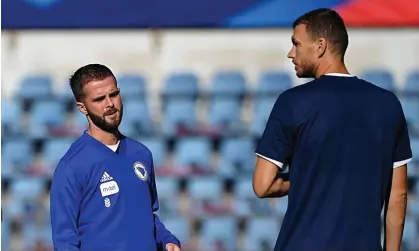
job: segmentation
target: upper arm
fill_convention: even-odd
[[[60,162],[55,170],[52,182],[50,199],[52,234],[54,245],[58,250],[67,250],[71,247],[75,247],[79,245],[78,222],[79,209],[81,201],[81,187],[73,170],[64,162]]]
[[[407,165],[403,165],[399,167],[394,169],[393,171],[391,187],[391,194],[393,191],[406,192],[407,192]]]
[[[294,113],[290,103],[285,99],[283,95],[280,95],[272,110],[268,120],[263,134],[259,142],[256,150],[257,160],[253,180],[254,189],[267,190],[272,183],[277,175],[278,171],[284,171],[288,164],[289,165],[294,153],[295,137],[297,130]]]

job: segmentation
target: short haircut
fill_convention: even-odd
[[[324,38],[332,45],[331,49],[332,53],[344,56],[348,45],[348,34],[343,20],[341,16],[335,11],[330,9],[324,8],[319,8],[306,13],[295,20],[293,24],[293,28],[300,24],[306,25],[306,30],[309,35],[312,39]]]
[[[99,81],[109,77],[115,77],[112,71],[107,67],[103,65],[99,64],[90,64],[84,66],[80,68],[71,76],[69,80],[72,91],[76,101],[80,101],[84,96],[83,87],[90,82],[95,81]]]

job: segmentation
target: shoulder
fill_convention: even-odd
[[[139,141],[133,139],[128,137],[124,136],[124,139],[129,147],[129,149],[130,153],[146,155],[150,157],[152,157],[152,154],[149,148]]]

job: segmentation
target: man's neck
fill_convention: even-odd
[[[316,79],[323,75],[333,73],[350,74],[345,65],[342,61],[338,60],[329,60],[320,63],[316,70]]]
[[[87,133],[97,140],[106,145],[114,145],[118,143],[120,139],[120,134],[118,130],[117,130],[114,132],[107,132],[95,127],[90,127]]]

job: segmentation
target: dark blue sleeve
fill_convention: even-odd
[[[296,128],[295,118],[294,113],[289,102],[289,98],[283,94],[281,94],[275,103],[271,112],[263,134],[259,142],[256,150],[256,154],[274,163],[281,169],[285,168],[288,164],[293,155],[294,143]]]
[[[180,241],[168,230],[158,217],[157,212],[159,208],[159,203],[155,179],[154,165],[152,163],[150,174],[150,188],[152,199],[153,204],[152,209],[153,209],[155,225],[156,237],[157,244],[160,250],[165,250],[165,248],[166,244],[171,243],[175,244],[179,247],[181,247]]]
[[[398,167],[403,165],[407,163],[412,158],[412,154],[408,129],[407,122],[402,108],[399,102],[399,125],[397,137],[396,142],[396,146],[393,158],[394,162],[394,167]]]
[[[81,188],[74,172],[65,162],[60,162],[55,171],[53,176],[50,197],[50,211],[52,231],[52,237],[54,249],[56,251],[78,251],[80,246],[80,240],[77,225],[77,219],[79,212],[79,207],[81,200]]]

